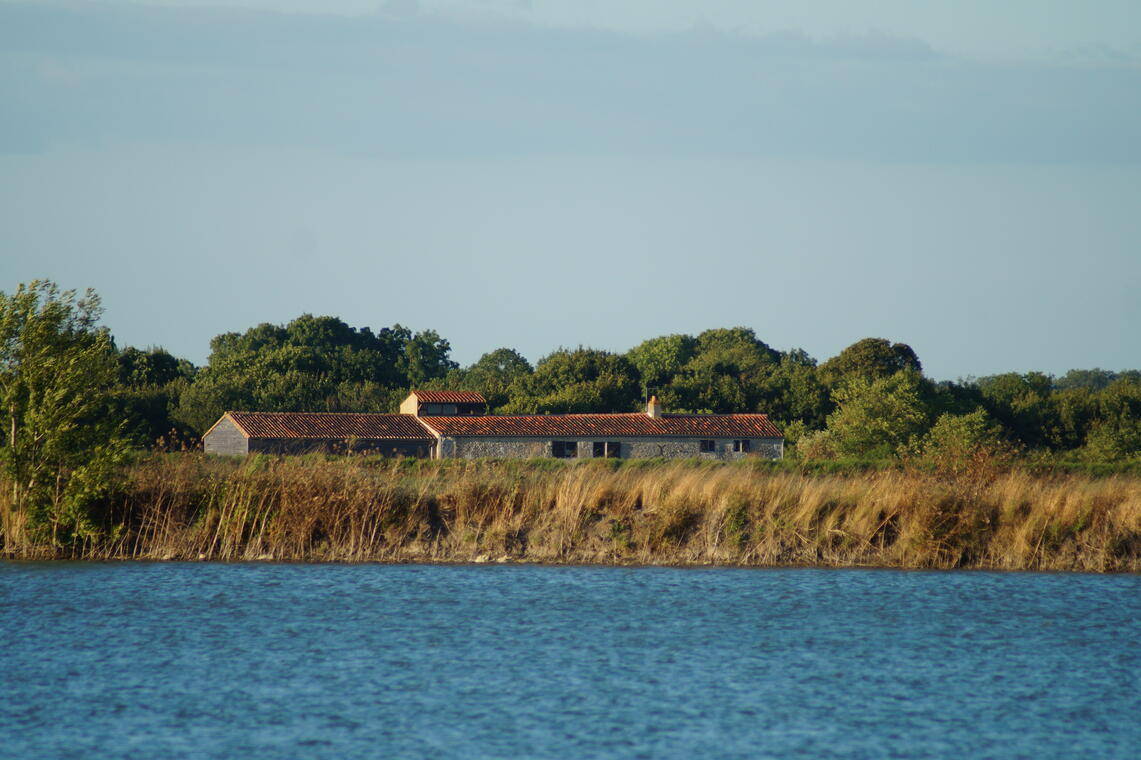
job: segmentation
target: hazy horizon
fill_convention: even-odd
[[[353,326],[435,328],[463,365],[500,346],[514,347],[533,361],[562,346],[622,351],[656,335],[744,325],[776,349],[802,348],[821,362],[865,336],[911,344],[930,376],[943,380],[1008,371],[1138,368],[1141,314],[1141,7],[1120,3],[1013,3],[998,12],[980,3],[844,3],[816,0],[799,7],[718,0],[697,14],[685,3],[482,2],[463,0],[382,3],[249,0],[224,9],[202,2],[152,2],[0,3],[0,202],[0,291],[42,276],[69,288],[96,288],[119,345],[157,346],[203,365],[213,336],[310,313],[335,315]]]

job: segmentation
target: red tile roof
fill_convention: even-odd
[[[538,437],[596,438],[615,437],[778,438],[783,436],[764,414],[692,415],[667,414],[655,419],[643,413],[622,414],[576,414],[509,416],[454,416],[421,418],[421,422],[445,436]]]
[[[426,403],[454,403],[477,404],[487,404],[486,400],[480,393],[471,391],[420,390],[414,390],[410,392],[417,397],[418,401]]]
[[[417,420],[413,415],[396,414],[346,413],[285,413],[232,411],[226,413],[248,437],[257,438],[345,439],[349,438],[370,439],[418,440],[430,442],[435,439]]]

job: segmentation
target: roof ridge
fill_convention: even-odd
[[[698,417],[702,418],[723,417],[756,416],[768,417],[767,413],[751,412],[732,412],[728,413],[663,413],[662,417]]]
[[[361,415],[384,416],[415,416],[406,413],[378,412],[288,412],[266,411],[254,411],[228,410],[224,413],[231,414],[281,414],[294,416],[305,415]]]

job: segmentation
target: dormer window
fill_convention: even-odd
[[[400,404],[401,413],[424,417],[477,416],[485,415],[487,411],[487,401],[479,392],[466,391],[412,391],[410,395]]]
[[[421,414],[427,416],[456,416],[458,412],[457,404],[424,404],[421,410]]]

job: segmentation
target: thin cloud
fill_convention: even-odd
[[[428,15],[414,3],[398,3],[366,18],[213,9],[0,4],[0,90],[8,111],[0,126],[0,150],[23,151],[76,141],[186,141],[235,146],[274,145],[400,155],[719,155],[806,156],[909,161],[1141,161],[1141,72],[1129,65],[1005,66],[966,62],[938,54],[922,41],[879,33],[815,40],[795,33],[752,37],[705,28],[651,38],[602,31],[542,28],[517,22]]]

